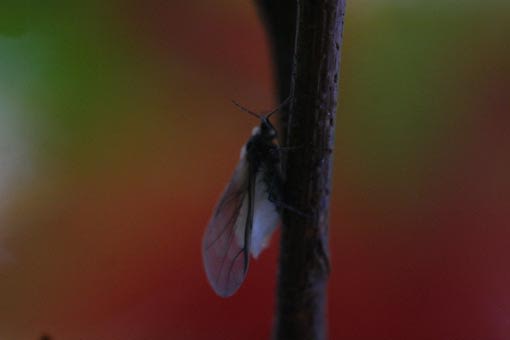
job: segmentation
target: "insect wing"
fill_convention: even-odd
[[[251,236],[250,251],[254,258],[257,258],[263,249],[267,247],[271,236],[280,221],[279,214],[275,204],[269,200],[269,191],[278,189],[278,187],[269,188],[264,178],[265,169],[262,169],[257,176],[255,187],[255,191],[253,224]]]
[[[250,173],[248,164],[244,156],[240,161],[230,181],[222,195],[205,231],[202,247],[203,259],[206,275],[211,285],[217,294],[224,297],[232,295],[240,286],[245,278],[248,267],[251,226],[253,221],[253,190],[254,182]]]

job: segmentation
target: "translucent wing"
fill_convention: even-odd
[[[250,173],[246,159],[242,157],[229,184],[223,193],[205,231],[202,247],[204,266],[209,282],[217,294],[224,297],[232,295],[240,286],[245,278],[248,267],[250,239],[253,220],[254,191],[255,179],[254,174]]]
[[[269,191],[279,189],[275,180],[274,188],[269,188],[265,180],[264,181],[265,175],[266,168],[261,168],[256,177],[254,201],[254,205],[253,226],[251,234],[250,251],[253,257],[256,259],[263,249],[267,247],[269,241],[271,236],[279,222],[279,214],[275,204],[269,200]]]

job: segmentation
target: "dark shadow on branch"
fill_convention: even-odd
[[[291,76],[293,65],[293,60],[295,40],[296,22],[297,4],[296,0],[255,0],[261,17],[267,32],[270,43],[277,94],[277,103],[283,102],[290,96]],[[282,109],[280,116],[280,136],[283,141],[286,139],[286,135],[288,116],[288,105]]]

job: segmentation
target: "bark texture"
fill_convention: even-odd
[[[284,125],[286,129],[286,146],[290,147],[284,162],[285,176],[284,203],[293,209],[284,209],[281,242],[275,336],[277,340],[322,339],[327,338],[326,307],[326,286],[329,273],[328,236],[329,205],[331,188],[332,156],[339,75],[340,55],[342,42],[345,0],[315,0],[281,1],[275,0],[273,5],[283,14],[283,4],[289,4],[288,15],[292,14],[292,6],[297,4],[295,44],[280,40],[295,36],[287,32],[272,32],[281,24],[279,15],[265,15],[266,21],[271,20],[277,23],[268,24],[270,34],[277,35],[273,38],[274,52],[276,60],[280,97],[285,93],[287,65],[285,61],[278,61],[278,56],[284,58],[290,46],[294,46],[293,60],[291,76],[287,81],[289,92],[292,97],[288,110],[288,120]]]

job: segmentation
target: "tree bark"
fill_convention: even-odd
[[[345,0],[300,0],[296,1],[278,0],[258,0],[259,5],[272,38],[280,101],[289,93],[292,97],[288,110],[288,121],[284,120],[283,125],[286,130],[286,146],[290,147],[284,161],[285,182],[284,193],[285,204],[289,207],[283,211],[275,337],[280,340],[327,339],[326,310],[326,285],[329,272],[328,235],[329,204],[331,188],[332,156],[337,98]],[[294,48],[292,65],[289,60],[291,48]],[[295,32],[289,28],[293,22],[297,24]],[[298,19],[291,20],[293,14]]]

